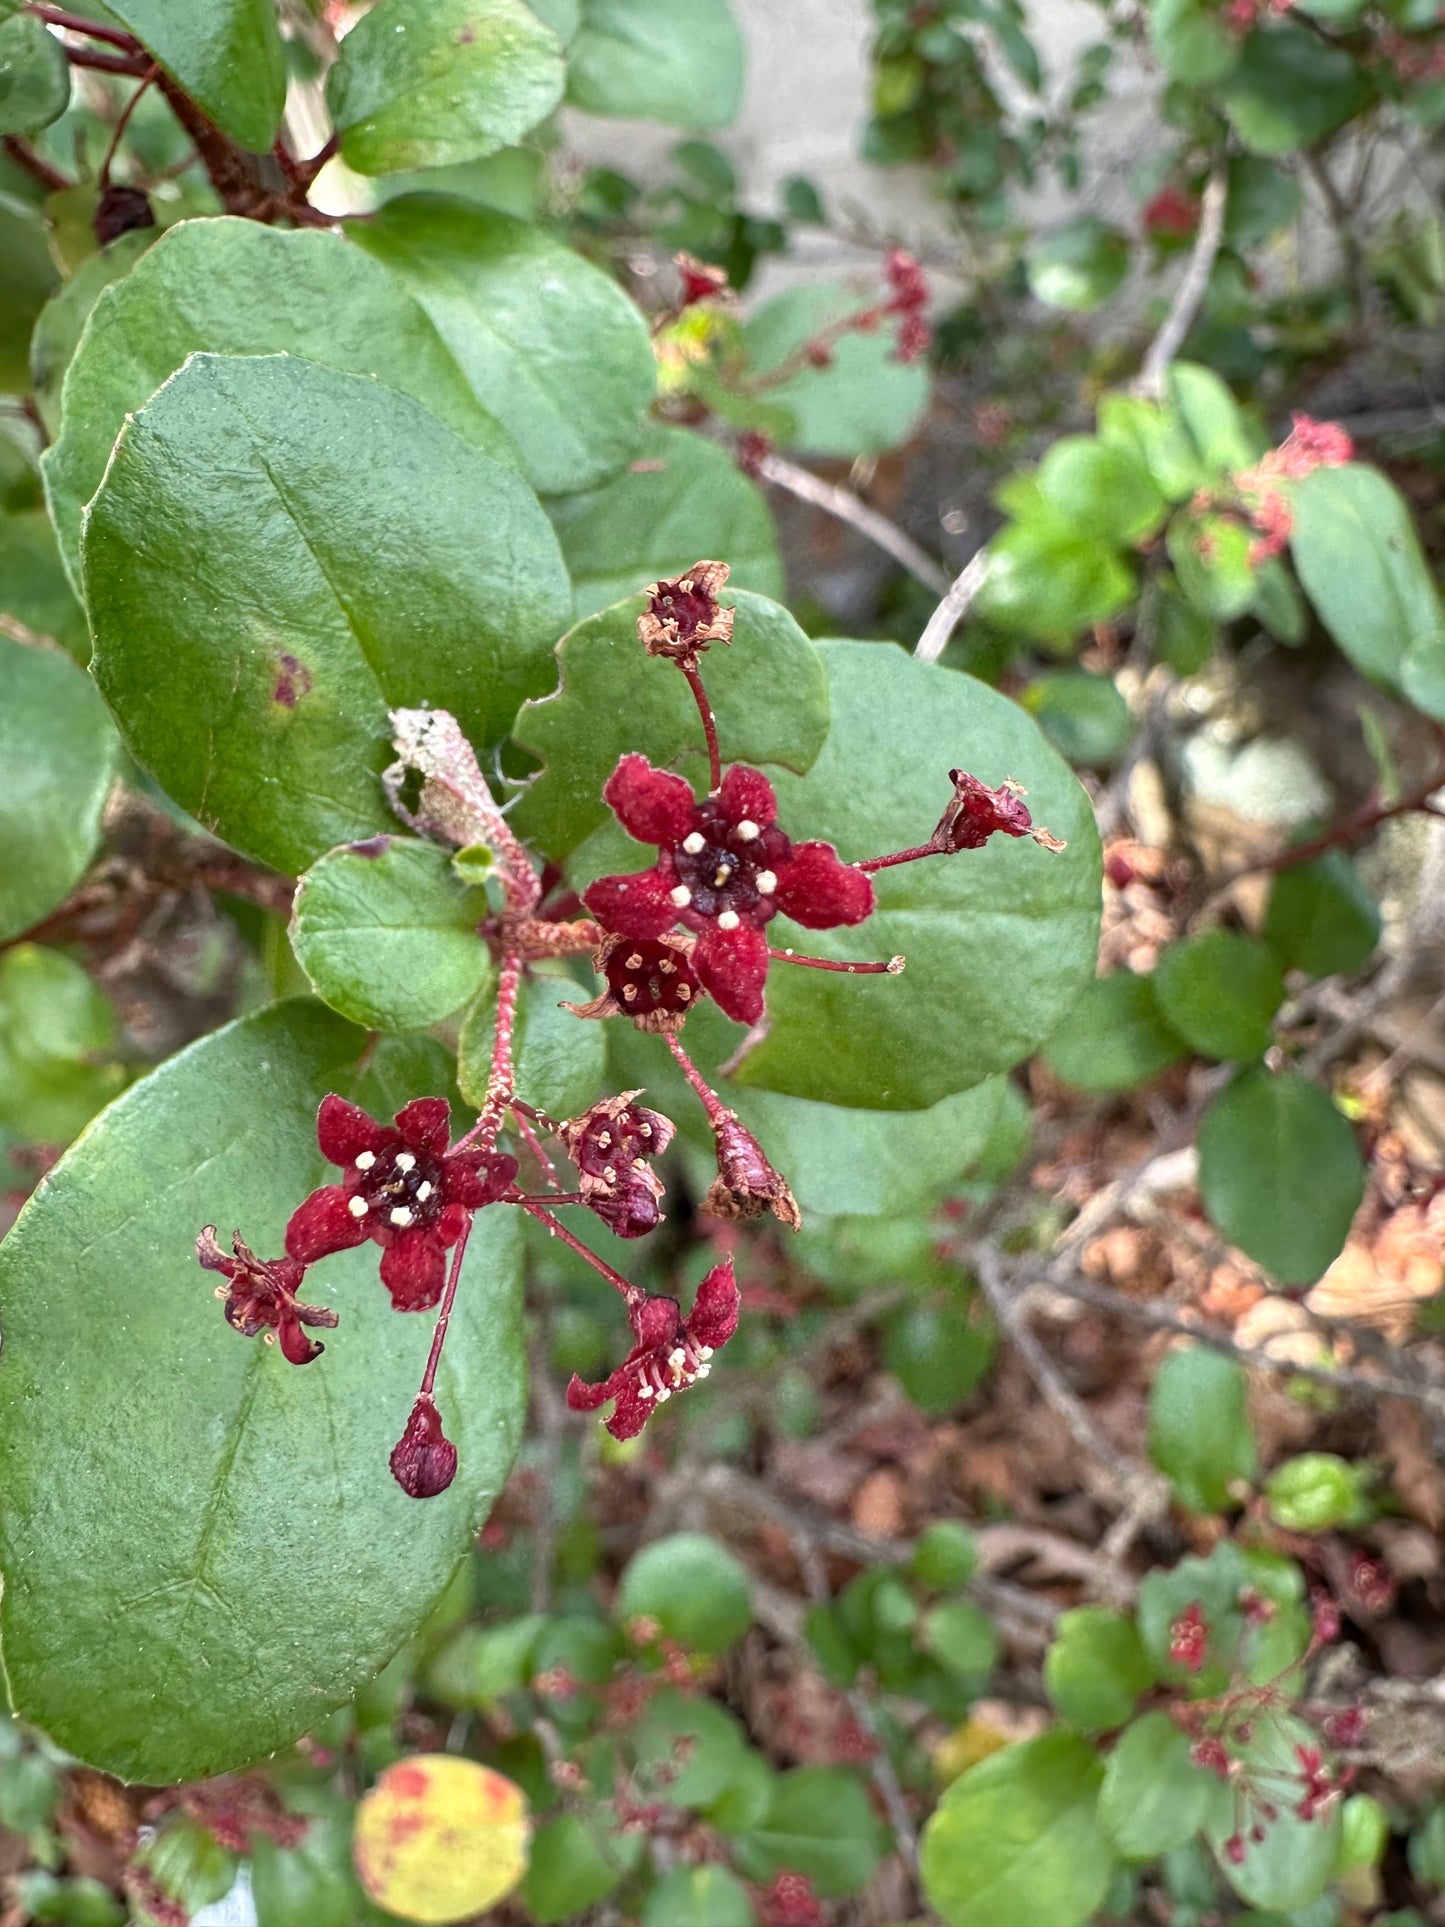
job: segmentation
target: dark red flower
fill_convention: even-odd
[[[1169,1625],[1170,1641],[1168,1656],[1171,1662],[1182,1666],[1192,1673],[1201,1671],[1208,1657],[1209,1631],[1200,1603],[1195,1601]]]
[[[409,1496],[419,1499],[435,1496],[449,1487],[455,1475],[458,1459],[456,1448],[444,1435],[439,1413],[432,1397],[424,1392],[419,1394],[401,1438],[393,1449],[389,1461],[392,1474]]]
[[[126,233],[156,226],[156,218],[148,195],[141,189],[123,184],[109,183],[102,191],[92,224],[98,241],[103,248]]]
[[[294,1212],[286,1231],[286,1251],[304,1264],[371,1239],[384,1248],[379,1271],[397,1310],[426,1310],[440,1301],[445,1279],[445,1252],[459,1239],[470,1212],[501,1198],[516,1177],[516,1159],[493,1151],[449,1152],[450,1110],[441,1097],[416,1098],[397,1114],[394,1127],[383,1126],[355,1105],[333,1094],[323,1099],[318,1116],[318,1140],[323,1155],[346,1173],[340,1183],[318,1189]]]
[[[1159,191],[1145,206],[1141,215],[1146,234],[1173,239],[1184,239],[1194,234],[1200,222],[1201,204],[1198,198],[1174,186],[1168,186]]]
[[[558,1135],[579,1172],[579,1188],[588,1207],[621,1238],[643,1237],[663,1220],[659,1202],[664,1190],[649,1161],[663,1152],[674,1135],[675,1126],[666,1116],[635,1104],[636,1090],[601,1100],[583,1114],[558,1126]]]
[[[673,256],[681,281],[681,307],[685,308],[699,301],[713,298],[726,290],[728,286],[727,269],[702,261],[684,250]]]
[[[753,1219],[771,1210],[782,1223],[795,1230],[801,1228],[802,1216],[788,1184],[769,1161],[757,1139],[732,1112],[723,1111],[713,1123],[719,1174],[703,1200],[702,1210],[725,1219]]]
[[[622,1365],[600,1384],[589,1384],[574,1375],[567,1389],[567,1403],[572,1410],[592,1411],[615,1399],[614,1411],[604,1424],[614,1438],[625,1441],[638,1435],[657,1406],[709,1373],[712,1354],[732,1337],[738,1324],[739,1296],[730,1259],[709,1270],[698,1288],[692,1313],[684,1320],[677,1300],[639,1292],[627,1310],[637,1344]]]
[[[604,978],[608,990],[585,1005],[567,1004],[563,1006],[583,1018],[603,1018],[627,1014],[641,1031],[656,1033],[676,1032],[703,991],[689,959],[694,940],[676,934],[650,941],[609,934],[593,960],[594,967]]]
[[[306,1364],[321,1354],[325,1346],[306,1337],[303,1326],[328,1329],[337,1327],[339,1317],[334,1311],[300,1302],[296,1296],[305,1274],[305,1264],[291,1257],[270,1261],[259,1260],[235,1231],[232,1243],[233,1256],[227,1256],[217,1242],[215,1226],[206,1226],[196,1240],[197,1258],[204,1268],[222,1274],[229,1282],[229,1289],[218,1286],[216,1295],[224,1299],[224,1314],[229,1324],[247,1337],[274,1330],[284,1356],[293,1364]]]
[[[930,840],[940,851],[953,852],[982,847],[996,832],[1015,837],[1030,837],[1046,849],[1062,850],[1066,845],[1045,829],[1033,823],[1029,810],[1023,802],[1024,789],[1009,777],[996,789],[991,789],[967,772],[955,769],[948,773],[956,791]]]
[[[875,907],[870,879],[824,842],[793,843],[776,824],[777,804],[771,785],[759,771],[740,765],[728,769],[717,792],[699,803],[682,777],[655,768],[639,753],[623,756],[604,788],[604,797],[633,838],[659,846],[659,859],[652,871],[598,879],[583,893],[586,905],[609,932],[644,940],[657,940],[679,921],[699,935],[690,960],[700,982],[729,1017],[752,1024],[760,1019],[770,953],[763,928],[779,911],[809,929],[862,923]]]
[[[654,582],[646,591],[650,607],[638,618],[639,637],[649,655],[671,660],[693,662],[713,642],[731,643],[736,609],[719,604],[718,597],[730,575],[730,565],[720,560],[700,560],[678,579]]]

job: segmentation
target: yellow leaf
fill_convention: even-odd
[[[391,1764],[357,1806],[353,1848],[358,1875],[368,1896],[381,1907],[408,1920],[439,1925],[464,1919],[492,1905],[519,1884],[528,1864],[529,1818],[524,1794],[511,1780],[472,1761],[448,1755],[419,1755]]]

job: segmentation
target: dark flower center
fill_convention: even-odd
[[[367,1221],[369,1229],[385,1225],[396,1231],[430,1227],[440,1216],[445,1204],[442,1162],[429,1152],[399,1144],[379,1152],[362,1152],[347,1175],[346,1184],[352,1214]],[[356,1208],[364,1203],[365,1211]]]
[[[698,827],[669,852],[679,891],[687,891],[686,901],[674,892],[680,913],[710,920],[732,918],[757,926],[777,913],[772,897],[777,881],[775,866],[790,854],[790,842],[780,830],[748,821],[729,826],[718,811],[704,804],[698,810]]]
[[[662,622],[676,622],[679,642],[695,639],[700,628],[712,621],[717,612],[717,601],[712,595],[692,589],[686,589],[679,583],[660,584],[651,601],[651,613]]]
[[[595,1118],[577,1140],[571,1153],[579,1171],[612,1185],[625,1184],[637,1166],[643,1166],[658,1150],[651,1114],[630,1106],[616,1115]]]
[[[685,1013],[700,993],[699,984],[685,956],[675,948],[657,941],[638,941],[617,945],[605,964],[605,974],[610,989],[628,1015],[643,1016],[660,1011],[670,1014]]]

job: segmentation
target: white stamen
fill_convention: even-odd
[[[654,1389],[650,1383],[645,1380],[639,1385],[638,1392],[639,1397],[645,1399],[650,1399],[655,1396]]]
[[[687,886],[679,885],[670,892],[670,899],[674,906],[680,909],[687,907],[691,901],[691,892]]]
[[[615,1166],[608,1165],[604,1167],[603,1176],[605,1182],[610,1185],[616,1185],[618,1176]]]
[[[434,1187],[430,1181],[423,1181],[418,1187],[416,1195],[418,1202],[426,1202],[433,1193]]]
[[[669,1388],[664,1387],[657,1392],[657,1401],[659,1404],[665,1402],[671,1397],[672,1393]]]
[[[734,834],[739,841],[748,842],[756,839],[761,833],[759,825],[750,819],[743,819],[736,826]]]
[[[768,871],[756,873],[755,880],[756,887],[761,895],[770,896],[775,893],[777,886],[777,879],[775,873]]]
[[[706,1361],[712,1357],[714,1348],[704,1345],[697,1347],[698,1356],[701,1360]]]
[[[684,840],[682,846],[685,852],[694,855],[702,851],[705,846],[705,838],[699,832],[693,831]]]
[[[739,927],[740,919],[737,912],[730,910],[724,910],[716,919],[719,929],[729,932]]]
[[[391,1224],[399,1228],[409,1228],[413,1222],[413,1214],[410,1208],[405,1206],[400,1206],[392,1209],[389,1214]]]
[[[696,1367],[695,1376],[698,1379],[704,1379],[710,1375],[711,1368],[710,1364],[704,1363]]]
[[[683,1348],[677,1347],[669,1354],[668,1361],[669,1368],[674,1371],[682,1369],[686,1363],[686,1354]]]
[[[359,1219],[366,1215],[369,1207],[366,1199],[359,1196],[354,1196],[349,1199],[347,1208],[352,1216]]]
[[[402,1172],[409,1172],[415,1167],[416,1159],[412,1153],[404,1151],[397,1154],[395,1161],[396,1169]]]
[[[376,1164],[376,1154],[370,1151],[364,1151],[355,1158],[355,1166],[358,1170],[368,1171]]]

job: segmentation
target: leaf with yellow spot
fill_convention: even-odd
[[[465,1919],[491,1906],[517,1885],[528,1867],[529,1818],[525,1796],[513,1782],[476,1762],[448,1755],[417,1755],[387,1767],[357,1808],[353,1846],[355,1862],[365,1892],[382,1908],[405,1919],[425,1923],[447,1923]]]

